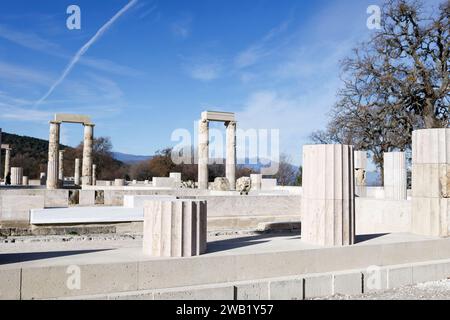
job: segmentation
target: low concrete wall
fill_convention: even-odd
[[[32,188],[10,189],[9,188],[0,190],[0,222],[14,222],[29,223],[29,213],[31,209],[68,207],[69,199],[69,190],[48,190],[40,188]]]
[[[450,260],[438,260],[422,263],[415,263],[382,267],[375,270],[346,270],[337,272],[299,275],[300,276],[263,279],[255,281],[232,282],[154,290],[139,290],[135,291],[75,297],[75,299],[128,300],[132,299],[163,300],[302,300],[333,296],[338,294],[343,295],[357,295],[365,293],[401,287],[431,281],[443,280],[450,276]]]
[[[154,290],[162,292],[169,288],[211,285],[214,289],[229,285],[235,287],[238,299],[265,299],[275,281],[285,281],[274,284],[278,297],[291,298],[303,298],[298,295],[299,289],[305,293],[304,298],[312,298],[339,292],[346,293],[358,293],[357,284],[361,284],[361,288],[364,292],[424,281],[444,279],[450,275],[450,239],[430,240],[372,245],[360,245],[344,247],[250,254],[212,256],[208,255],[191,258],[178,258],[96,264],[78,264],[83,277],[81,288],[73,291],[67,287],[67,279],[72,274],[68,271],[69,265],[57,265],[27,268],[2,268],[0,274],[0,288],[9,288],[1,298],[40,299],[114,293],[144,290]],[[370,280],[371,266],[379,266],[376,270],[380,277],[380,285],[375,287],[358,281],[365,279]],[[286,277],[286,281],[273,278]],[[291,296],[290,289],[298,293]],[[274,300],[277,296],[268,296]],[[191,298],[201,298],[190,295]],[[359,277],[364,273],[364,278]]]
[[[361,198],[355,198],[355,205],[356,229],[356,234],[374,234],[400,232],[411,232],[411,220],[412,202],[409,200],[392,200]]]
[[[0,208],[1,212],[0,221],[5,222],[29,222],[30,208],[44,208],[44,196],[36,195],[2,195],[0,198]]]
[[[384,187],[365,187],[364,190],[365,197],[367,198],[384,199]],[[359,187],[362,188],[364,187]]]

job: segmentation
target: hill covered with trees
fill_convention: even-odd
[[[110,137],[99,137],[94,139],[93,152],[94,163],[97,167],[97,180],[113,180],[117,178],[143,180],[150,180],[154,177],[168,177],[170,172],[182,172],[182,180],[197,180],[197,164],[175,164],[171,158],[172,149],[168,148],[156,152],[156,154],[142,161],[135,161],[126,163],[116,159],[115,154],[112,150],[112,143]],[[48,155],[48,141],[41,139],[2,132],[2,143],[12,145],[11,160],[11,166],[23,167],[25,175],[32,179],[38,179],[41,172],[46,172]],[[286,157],[282,156],[280,160],[278,173],[274,177],[283,185],[301,185],[301,171],[296,167],[291,165]],[[82,159],[83,145],[81,142],[76,148],[60,144],[60,150],[64,150],[64,176],[71,177],[74,173],[74,164],[76,158]],[[225,171],[224,160],[219,162],[209,165],[209,181],[213,181],[217,177],[225,177]],[[248,176],[259,171],[246,165],[237,165],[236,177]],[[2,176],[5,168],[1,168]],[[4,151],[2,156],[4,164]]]

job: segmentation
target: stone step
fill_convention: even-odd
[[[354,295],[402,287],[430,281],[450,279],[450,259],[411,264],[395,265],[380,267],[374,267],[366,269],[348,270],[336,272],[300,275],[296,276],[263,279],[248,281],[233,282],[169,288],[153,290],[138,290],[123,292],[115,292],[100,294],[57,298],[55,299],[72,300],[300,300],[324,297],[336,295]]]

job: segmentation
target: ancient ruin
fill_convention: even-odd
[[[56,189],[62,186],[63,182],[63,154],[59,151],[60,139],[60,127],[62,123],[78,123],[84,125],[84,139],[83,150],[82,173],[81,180],[83,185],[92,185],[92,146],[94,137],[93,136],[94,125],[88,116],[69,114],[55,114],[54,120],[50,121],[49,145],[47,177],[47,189]]]
[[[206,298],[198,285],[209,285],[208,298],[285,299],[303,299],[340,293],[353,294],[444,278],[450,273],[449,210],[449,171],[450,129],[430,129],[413,131],[412,190],[407,187],[405,152],[385,153],[384,187],[367,186],[367,151],[355,151],[350,145],[304,145],[302,154],[303,179],[301,188],[280,186],[273,180],[256,173],[236,180],[236,120],[233,113],[217,112],[204,112],[199,125],[198,186],[183,180],[180,172],[143,181],[118,178],[113,181],[98,180],[96,165],[92,163],[93,125],[88,116],[56,115],[50,126],[47,183],[43,186],[44,172],[38,181],[25,176],[21,167],[9,167],[11,147],[2,145],[6,152],[5,171],[11,172],[11,186],[0,186],[1,209],[0,214],[2,226],[31,226],[34,234],[63,234],[69,230],[76,232],[136,233],[142,236],[129,247],[116,249],[118,257],[122,254],[131,258],[116,261],[113,254],[99,252],[94,255],[109,262],[107,266],[89,263],[89,256],[79,255],[85,273],[97,280],[84,284],[80,290],[68,290],[63,279],[57,274],[65,272],[64,264],[71,264],[71,258],[61,258],[61,266],[52,274],[38,262],[18,262],[5,270],[0,263],[0,283],[3,289],[1,298],[24,299],[66,297],[86,297],[93,294],[100,299],[112,296],[134,298],[137,291],[154,299],[167,288],[175,288],[174,297],[182,298],[185,294],[196,299]],[[209,190],[208,187],[208,121],[223,121],[227,127],[226,177],[217,177]],[[64,122],[82,123],[85,128],[82,171],[80,176],[80,159],[75,159],[74,177],[63,177],[64,153],[59,147],[60,124]],[[247,248],[237,237],[226,236],[230,232],[259,232],[264,242]],[[146,270],[138,287],[128,286],[136,275],[127,271],[134,262]],[[368,281],[374,264],[381,279],[376,285]],[[107,288],[101,283],[114,276],[117,286]],[[277,236],[263,237],[279,228],[284,231]],[[195,257],[175,264],[171,259],[176,258]],[[74,180],[73,187],[61,183],[65,179]],[[202,265],[201,278],[196,271]]]

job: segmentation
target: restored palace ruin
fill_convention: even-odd
[[[414,130],[412,150],[412,188],[408,189],[405,152],[384,153],[384,187],[366,186],[367,152],[348,145],[304,145],[302,153],[303,176],[302,187],[278,186],[273,179],[257,174],[241,178],[246,183],[236,183],[236,119],[234,113],[206,111],[200,115],[198,143],[198,180],[196,185],[186,185],[180,172],[171,172],[168,177],[155,177],[150,181],[127,181],[120,177],[112,181],[98,180],[92,154],[94,125],[88,116],[56,114],[50,125],[47,173],[33,179],[23,176],[22,168],[10,166],[10,151],[14,146],[2,145],[5,173],[11,175],[11,184],[0,186],[0,220],[3,233],[25,233],[36,236],[88,234],[90,238],[103,234],[134,235],[132,241],[65,243],[65,250],[71,254],[56,254],[50,258],[26,261],[19,259],[0,265],[0,299],[90,298],[107,299],[304,299],[340,294],[357,294],[427,281],[444,279],[450,276],[450,128]],[[60,148],[60,125],[66,122],[84,125],[83,158],[75,160],[73,177],[64,177],[64,153]],[[214,182],[208,180],[209,146],[209,125],[211,121],[223,122],[226,127],[226,151],[225,176]],[[18,257],[23,246],[37,255],[41,252],[54,252],[60,246],[51,242],[30,250],[25,242],[14,244],[0,243],[0,252],[13,248]],[[67,268],[74,265],[82,269],[81,286],[74,289],[67,286]]]

